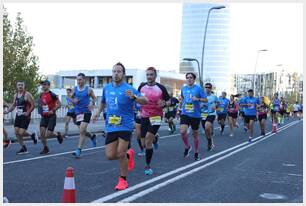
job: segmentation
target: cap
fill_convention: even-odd
[[[39,83],[41,84],[46,84],[50,85],[50,81],[48,80],[44,80]]]

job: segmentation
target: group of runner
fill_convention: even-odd
[[[54,131],[56,124],[56,111],[61,105],[59,98],[50,89],[50,82],[46,80],[41,82],[42,88],[38,103],[39,112],[42,117],[40,124],[40,138],[44,147],[40,154],[49,154],[47,139],[53,136],[62,144],[68,132],[68,125],[71,120],[79,127],[80,133],[79,142],[73,154],[76,158],[80,158],[87,136],[91,140],[93,147],[96,147],[96,135],[87,132],[88,123],[97,121],[103,111],[105,122],[105,130],[106,134],[105,141],[106,148],[105,152],[108,160],[119,160],[119,178],[115,190],[123,190],[128,187],[127,174],[135,168],[134,151],[131,147],[131,139],[134,128],[140,150],[138,156],[145,156],[144,167],[144,175],[153,175],[152,163],[154,150],[158,149],[158,131],[165,116],[171,135],[176,131],[175,117],[180,117],[180,133],[184,148],[182,157],[187,158],[192,150],[189,140],[188,130],[190,126],[193,139],[194,155],[194,160],[200,160],[199,147],[200,143],[199,128],[201,123],[207,140],[207,150],[212,151],[215,146],[213,141],[214,131],[213,125],[216,118],[220,126],[220,134],[223,135],[227,119],[230,130],[229,136],[234,136],[234,130],[238,126],[237,119],[240,114],[244,122],[245,129],[248,133],[248,139],[251,143],[253,136],[254,122],[258,119],[260,123],[261,135],[265,135],[265,122],[270,109],[274,125],[283,122],[284,115],[288,110],[288,105],[283,98],[279,99],[276,93],[270,103],[265,97],[256,98],[252,89],[243,97],[232,95],[227,100],[225,91],[219,98],[214,93],[212,83],[205,83],[205,89],[196,84],[196,75],[191,72],[186,73],[186,85],[182,86],[179,100],[172,96],[162,84],[156,82],[157,71],[153,66],[146,69],[146,82],[141,83],[137,90],[125,82],[125,66],[119,62],[112,67],[112,82],[104,86],[101,102],[97,103],[93,89],[85,84],[85,76],[82,72],[77,75],[77,85],[72,89],[67,89],[67,99],[68,111],[66,119],[64,134]],[[25,90],[25,82],[18,80],[16,93],[12,105],[4,104],[8,109],[4,110],[4,114],[11,112],[17,107],[14,127],[16,136],[21,147],[17,154],[29,153],[23,141],[23,137],[30,136],[36,145],[38,136],[34,133],[30,134],[26,131],[31,120],[31,113],[34,109],[35,105],[32,95]],[[293,105],[294,114],[302,111],[301,105]],[[96,104],[98,104],[98,109],[95,114],[91,114]],[[9,143],[3,145],[7,147]]]

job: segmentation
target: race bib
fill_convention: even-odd
[[[274,111],[279,111],[279,107],[277,106],[275,106],[274,109]]]
[[[23,109],[17,109],[17,116],[20,116],[24,114],[24,113]]]
[[[121,125],[122,118],[119,116],[113,115],[109,117],[108,123],[111,125],[112,125],[116,126]]]
[[[247,108],[252,109],[254,108],[254,104],[252,104]]]
[[[49,108],[48,105],[43,105],[42,107],[43,113],[48,113],[49,112]]]
[[[185,108],[186,112],[194,112],[194,105],[191,103],[187,103],[186,105],[185,103]]]
[[[161,116],[154,116],[149,118],[150,120],[151,125],[161,125],[162,123]]]
[[[168,110],[170,112],[172,112],[174,109],[174,107],[169,107]]]
[[[220,112],[223,112],[224,110],[224,108],[218,108],[219,113]]]
[[[71,104],[69,104],[68,107],[69,109],[73,109],[75,107]]]
[[[81,114],[77,115],[76,120],[77,118],[77,122],[80,122],[84,120],[84,114]]]
[[[208,113],[201,113],[202,120],[206,120],[207,116],[208,118]]]

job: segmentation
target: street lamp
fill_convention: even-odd
[[[254,98],[256,95],[255,83],[256,79],[255,76],[256,74],[257,64],[260,51],[261,52],[269,51],[266,49],[262,49],[257,51],[257,55],[256,59],[254,72],[253,79],[253,84]]]
[[[203,44],[201,62],[201,75],[200,77],[202,82],[203,76],[203,70],[204,54],[205,45],[206,35],[207,29],[209,17],[210,16],[210,12],[213,10],[217,10],[221,9],[226,8],[226,7],[222,5],[223,6],[216,6],[209,9],[208,12],[206,20],[205,30],[204,31]]]
[[[183,61],[188,61],[193,62],[191,61],[196,61],[198,66],[198,70],[200,82],[200,85],[203,89],[203,82],[201,76],[202,75],[200,71],[200,67],[199,62],[197,59],[193,58],[184,58]]]

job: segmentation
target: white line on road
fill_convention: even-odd
[[[123,203],[128,203],[133,201],[148,194],[152,192],[168,185],[179,180],[183,179],[183,178],[193,174],[209,166],[214,164],[231,156],[237,153],[255,145],[261,142],[274,135],[276,134],[274,133],[269,135],[268,135],[257,141],[253,143],[240,148],[221,157],[203,165],[197,168],[191,170],[175,177],[156,185],[140,192],[139,192],[120,201],[118,202]],[[280,132],[298,123],[299,122],[295,122],[285,128],[280,129],[278,132]]]
[[[247,144],[249,144],[248,141],[245,142],[220,152],[201,160],[176,169],[168,172],[164,174],[151,179],[133,186],[121,191],[117,192],[111,194],[98,199],[92,202],[96,203],[100,203],[105,202],[125,194],[145,186],[152,183],[160,180],[169,176],[177,173],[194,166],[207,161],[213,158],[221,155],[225,153]],[[292,122],[288,124],[278,129],[291,126]],[[253,141],[255,141],[263,137],[261,136],[258,137],[253,139]],[[272,132],[268,132],[267,135],[268,135]]]
[[[25,162],[35,160],[47,158],[58,156],[69,154],[71,154],[75,151],[74,150],[72,151],[65,152],[61,153],[58,153],[50,155],[41,156],[30,158],[25,159],[17,160],[6,162],[3,163],[3,165],[7,165],[15,163]],[[105,148],[105,145],[103,146],[91,148],[83,149],[82,152],[86,151],[95,150],[103,148]],[[164,139],[166,138],[181,135],[179,134],[172,134],[174,135],[161,136],[160,139]],[[219,129],[221,127],[215,127],[217,128],[213,128],[215,129]]]

